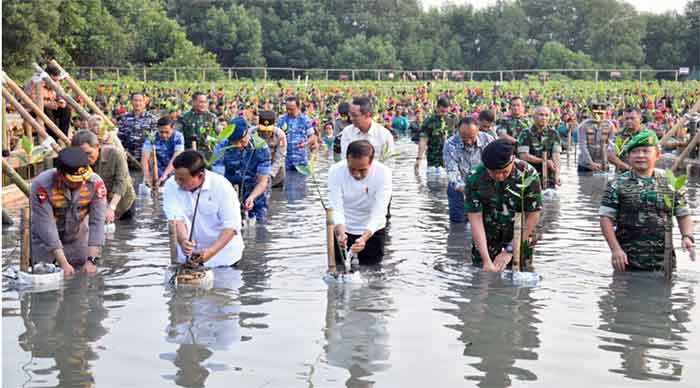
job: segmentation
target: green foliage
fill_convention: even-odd
[[[51,154],[52,150],[46,150],[40,147],[35,147],[30,139],[25,135],[20,140],[20,146],[26,155],[20,154],[16,155],[19,160],[24,164],[33,164],[41,161],[49,155]]]
[[[663,199],[667,207],[671,209],[670,215],[675,217],[675,208],[676,196],[684,189],[687,182],[687,176],[683,175],[676,177],[671,169],[667,169],[666,172],[666,177],[669,183],[669,187],[673,192],[672,196],[664,195]]]
[[[574,52],[558,42],[554,41],[551,41],[544,44],[539,54],[537,62],[538,67],[544,69],[565,69],[569,68],[574,69],[590,69],[596,67],[590,57],[582,52]]]

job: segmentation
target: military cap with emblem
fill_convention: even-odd
[[[55,164],[58,171],[62,173],[69,182],[79,183],[88,181],[92,177],[93,172],[89,165],[88,155],[79,147],[67,147],[59,152],[58,157]]]
[[[655,133],[651,131],[646,130],[640,132],[631,138],[631,139],[625,147],[623,152],[628,153],[635,148],[640,147],[647,147],[651,146],[656,147],[658,146],[659,142],[658,138]]]
[[[259,115],[259,125],[261,130],[272,130],[275,122],[275,116],[274,112],[270,111],[261,111]]]

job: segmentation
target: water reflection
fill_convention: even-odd
[[[92,344],[104,336],[109,331],[101,324],[108,314],[104,306],[103,281],[99,278],[77,277],[63,289],[55,291],[23,294],[20,299],[20,309],[25,329],[18,339],[21,349],[31,354],[31,358],[52,358],[56,364],[48,368],[41,368],[41,363],[32,361],[23,367],[29,379],[24,385],[33,386],[32,381],[44,382],[45,375],[57,373],[58,387],[93,387],[96,382],[91,369],[92,362],[98,360],[98,354]]]
[[[628,378],[643,380],[681,380],[684,366],[677,352],[686,350],[685,343],[689,332],[685,326],[690,321],[689,312],[695,304],[693,291],[691,285],[686,284],[673,287],[663,282],[660,275],[652,274],[633,273],[615,275],[607,291],[599,300],[600,316],[603,322],[598,328],[608,333],[599,337],[604,342],[598,347],[606,351],[620,353],[621,366],[608,370],[614,373],[621,374]]]
[[[390,351],[388,346],[389,336],[387,325],[393,303],[392,299],[387,295],[386,287],[377,284],[360,286],[332,285],[328,287],[327,298],[325,336],[327,342],[324,347],[326,361],[331,365],[346,369],[351,374],[345,382],[345,387],[373,387],[375,383],[370,378],[374,373],[388,369],[390,365],[385,362],[389,359]]]
[[[440,297],[441,300],[455,304],[459,308],[443,310],[457,317],[462,324],[447,326],[461,332],[459,339],[465,344],[464,355],[472,362],[468,364],[483,373],[466,375],[465,379],[477,382],[478,387],[510,387],[513,383],[513,379],[528,381],[537,381],[536,373],[523,367],[516,366],[517,360],[538,360],[536,349],[541,345],[536,324],[541,323],[537,318],[537,311],[541,308],[531,294],[533,289],[511,287],[496,274],[488,274],[472,270],[469,284],[461,279],[452,282],[450,290],[457,295],[453,297]],[[461,270],[465,270],[468,266],[460,266]]]
[[[239,322],[240,304],[238,300],[238,290],[242,283],[240,271],[229,268],[215,268],[214,286],[211,290],[189,289],[182,287],[168,290],[170,297],[168,304],[170,321],[166,329],[166,341],[180,345],[174,353],[161,354],[160,358],[171,360],[177,369],[176,374],[163,376],[169,380],[173,380],[177,385],[185,387],[203,387],[214,365],[213,363],[204,363],[214,355],[214,351],[225,351],[235,342],[240,341]]]

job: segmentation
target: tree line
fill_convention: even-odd
[[[324,68],[460,69],[481,70],[546,68],[673,68],[700,65],[700,0],[690,0],[681,14],[670,12],[659,14],[639,13],[631,4],[616,0],[500,0],[490,6],[477,9],[470,5],[451,5],[425,10],[418,0],[206,0],[4,0],[2,16],[3,67],[11,71],[21,69],[42,58],[54,57],[65,66],[126,66],[130,64],[169,67],[266,66],[275,67]]]

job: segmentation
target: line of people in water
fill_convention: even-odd
[[[268,197],[273,186],[283,184],[286,171],[307,169],[314,152],[324,144],[337,161],[328,173],[328,200],[334,211],[337,244],[358,255],[360,264],[375,264],[382,261],[391,195],[392,168],[382,163],[393,155],[396,134],[375,120],[372,99],[366,96],[356,97],[349,103],[338,103],[339,123],[333,127],[333,142],[318,136],[295,95],[285,99],[286,113],[277,118],[273,111],[260,111],[254,126],[240,116],[232,118],[225,127],[216,128],[217,116],[207,110],[207,95],[198,92],[193,94],[192,109],[175,121],[168,115],[157,118],[145,109],[144,94],[135,93],[131,99],[133,110],[122,116],[115,136],[96,117],[90,120],[90,130],[77,131],[72,137],[72,144],[58,155],[55,169],[45,171],[31,182],[33,260],[58,263],[69,276],[79,266],[87,272],[95,272],[104,240],[104,223],[133,217],[135,192],[128,166],[127,154],[139,159],[145,184],[156,190],[163,186],[166,218],[176,221],[180,258],[210,266],[232,265],[242,258],[244,243],[240,233],[244,217],[264,223],[268,216]],[[513,226],[516,214],[524,214],[521,251],[525,270],[530,268],[537,239],[534,233],[542,207],[542,192],[560,186],[560,155],[565,146],[571,152],[575,142],[561,139],[558,131],[550,125],[551,110],[543,105],[535,108],[531,120],[525,116],[523,98],[513,97],[509,113],[498,120],[490,109],[458,118],[450,112],[450,100],[442,95],[436,101],[434,112],[422,122],[415,136],[418,148],[415,168],[420,169],[425,158],[429,174],[446,175],[450,221],[470,224],[473,242],[472,261],[487,271],[502,271],[510,266],[514,249]],[[620,172],[608,185],[600,210],[601,230],[610,247],[614,268],[660,270],[663,259],[664,229],[673,216],[677,217],[684,247],[694,257],[692,224],[684,191],[669,192],[667,177],[654,167],[661,154],[657,134],[641,128],[641,112],[634,107],[623,110],[624,129],[617,131],[613,121],[594,105],[592,125],[578,127],[579,168],[583,171],[600,171],[608,160]]]

